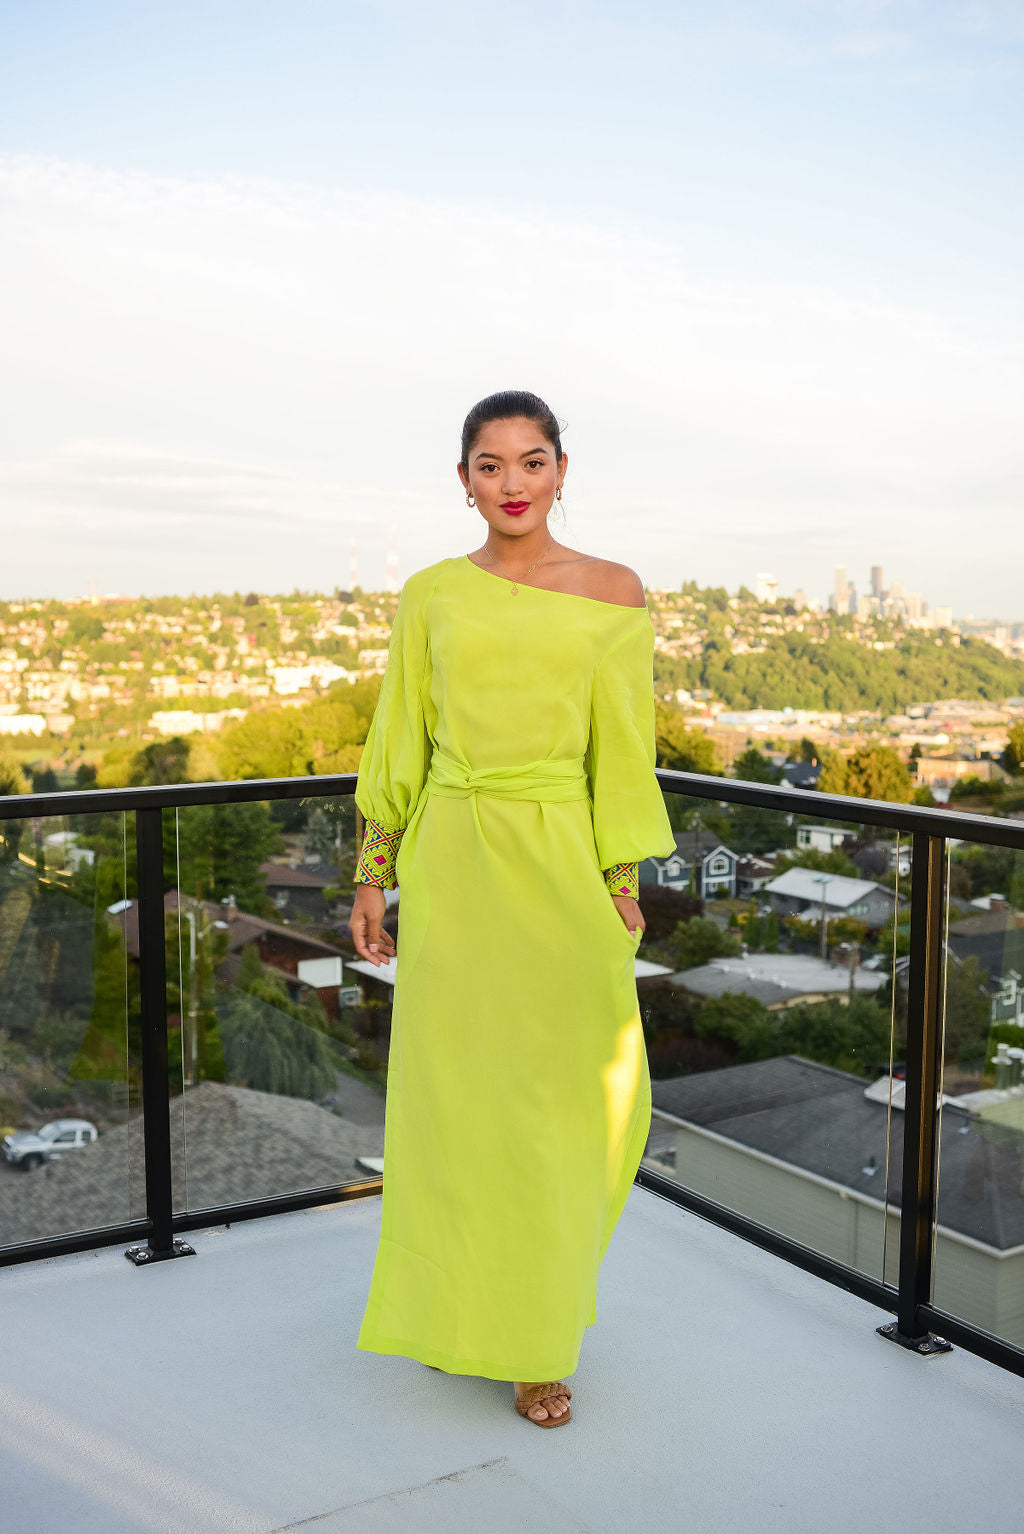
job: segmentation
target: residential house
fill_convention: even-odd
[[[917,784],[949,789],[955,783],[967,778],[976,778],[983,782],[1008,781],[1009,776],[997,762],[987,758],[973,759],[950,754],[933,756],[923,756],[917,760],[915,777]]]
[[[948,944],[950,952],[961,961],[973,956],[988,974],[987,987],[991,1000],[993,1023],[1013,1022],[1024,1028],[1024,913],[1003,907],[952,922],[948,926]]]
[[[820,920],[824,912],[826,920],[842,916],[855,918],[873,930],[879,929],[892,919],[897,903],[901,909],[907,902],[905,896],[872,881],[818,872],[810,868],[791,867],[768,883],[763,890],[772,908],[780,917],[797,916],[810,920]]]
[[[736,869],[736,897],[742,899],[755,899],[775,875],[775,868],[773,863],[765,859],[752,855],[738,858]]]
[[[797,848],[802,849],[810,849],[826,853],[830,853],[842,847],[844,843],[852,839],[856,833],[852,830],[826,824],[801,825],[797,829]]]
[[[276,908],[284,917],[326,921],[330,913],[324,893],[326,888],[339,885],[339,874],[337,869],[324,865],[313,867],[293,867],[289,865],[267,862],[260,865],[260,872],[265,881],[267,893]]]
[[[182,908],[183,949],[187,956],[189,948],[189,914],[202,932],[214,925],[226,937],[227,953],[215,971],[218,981],[234,983],[241,969],[241,949],[253,944],[264,968],[284,978],[291,999],[299,1000],[306,991],[316,991],[329,1017],[338,1016],[343,956],[341,950],[299,931],[241,911],[230,896],[226,902],[186,900]],[[112,922],[123,932],[126,952],[135,959],[139,957],[138,902],[122,901],[107,910]],[[178,913],[178,891],[173,889],[164,896],[165,916]]]
[[[792,1054],[731,1067],[654,1081],[651,1153],[672,1176],[674,1166],[686,1187],[855,1268],[895,1283],[899,1252],[899,1213],[892,1196],[900,1187],[904,1122],[902,1084],[883,1077],[873,1082]],[[1024,1098],[1019,1091],[995,1106],[972,1106],[971,1098],[943,1097],[933,1296],[935,1305],[1024,1347],[1024,1205],[1019,1172],[1024,1149]]]
[[[877,880],[886,873],[897,872],[901,878],[910,875],[912,864],[912,844],[909,838],[899,838],[893,841],[863,838],[844,844],[843,850],[853,863],[861,877],[870,880]]]
[[[814,763],[799,762],[797,763],[786,763],[782,765],[783,780],[787,786],[807,790],[816,790],[821,770],[820,764]]]
[[[713,832],[704,828],[674,833],[676,850],[665,858],[649,857],[639,865],[639,883],[687,892],[692,888],[700,898],[733,898],[736,894],[736,869],[739,856],[727,848]]]
[[[793,1006],[835,1000],[845,1004],[852,993],[872,994],[885,986],[888,977],[879,971],[829,962],[809,955],[781,953],[757,953],[742,957],[717,958],[706,964],[672,974],[669,983],[703,999],[717,998],[727,994],[740,994],[753,997],[770,1011],[780,1011]]]

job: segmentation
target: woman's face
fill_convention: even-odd
[[[458,466],[459,477],[468,492],[474,496],[480,513],[494,530],[513,536],[532,531],[544,522],[554,500],[556,489],[562,482],[567,464],[567,455],[557,460],[554,447],[532,421],[518,417],[488,423],[481,431],[470,453],[467,469]]]

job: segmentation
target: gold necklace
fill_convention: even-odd
[[[512,582],[512,595],[518,595],[518,586],[516,578],[511,577],[503,568],[486,547],[484,551],[488,558],[501,570],[503,575]],[[524,572],[524,576],[519,578],[524,580],[546,554],[554,544],[553,540],[538,559]]]

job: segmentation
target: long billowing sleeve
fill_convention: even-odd
[[[433,750],[423,704],[429,684],[428,639],[425,609],[429,588],[417,572],[403,583],[392,628],[386,670],[358,768],[355,801],[365,820],[365,834],[354,882],[372,883],[395,889],[395,864],[401,839],[422,792]]]
[[[608,889],[615,893],[635,892],[635,869],[631,879],[629,866],[651,856],[667,856],[675,850],[675,842],[663,795],[654,773],[656,764],[653,677],[653,628],[647,608],[625,614],[595,672],[592,690],[590,735],[585,762],[592,800],[594,833],[600,868],[605,871]]]

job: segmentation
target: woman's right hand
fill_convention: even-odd
[[[378,967],[396,955],[395,942],[390,933],[383,929],[382,921],[386,908],[386,901],[383,889],[376,885],[358,882],[355,895],[349,925],[353,943],[359,955]]]

